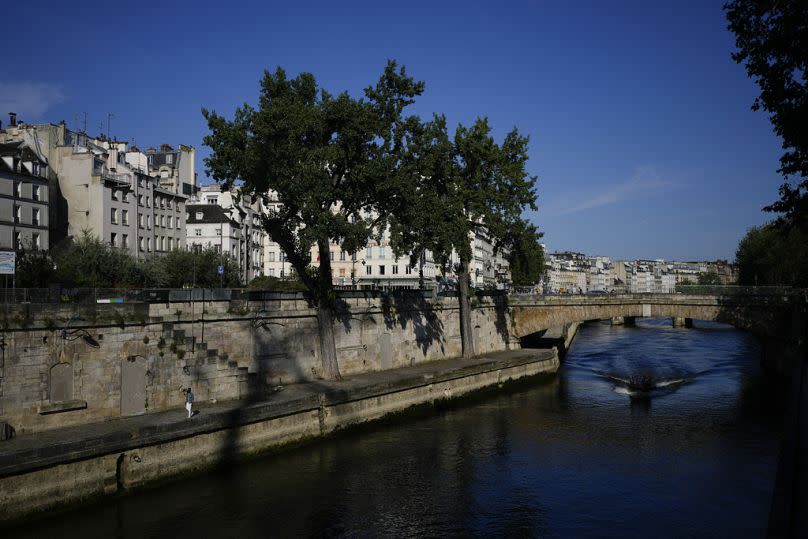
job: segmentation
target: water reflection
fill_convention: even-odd
[[[531,386],[350,433],[320,443],[97,505],[13,531],[21,537],[59,536],[148,537],[208,536],[247,537],[288,536],[412,537],[435,536],[669,536],[757,536],[764,532],[775,469],[781,413],[777,387],[758,369],[759,348],[753,337],[719,325],[701,325],[694,329],[671,328],[668,321],[650,321],[633,328],[594,324],[583,326],[558,375]],[[639,399],[615,391],[617,378],[627,380],[643,372],[660,382],[684,377],[688,381]]]

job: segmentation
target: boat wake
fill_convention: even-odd
[[[642,399],[672,392],[693,379],[685,376],[669,378],[658,378],[653,375],[648,373],[644,373],[623,377],[596,371],[597,374],[614,382],[614,392],[622,395],[626,395],[632,398]]]

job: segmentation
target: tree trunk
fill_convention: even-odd
[[[470,294],[469,285],[469,268],[468,261],[461,260],[458,275],[458,281],[460,316],[460,326],[462,350],[462,357],[467,359],[475,356],[471,318],[471,311],[469,298]]]
[[[332,306],[329,302],[324,302],[317,306],[317,315],[320,345],[322,376],[328,380],[341,380],[337,358],[334,331],[334,314]]]
[[[322,372],[324,378],[330,380],[341,380],[337,358],[334,331],[334,293],[331,272],[330,247],[327,237],[318,241],[319,264],[318,281],[319,294],[317,300],[317,312]]]

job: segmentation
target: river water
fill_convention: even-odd
[[[781,432],[782,390],[759,370],[759,346],[752,336],[721,325],[697,322],[696,329],[672,328],[669,320],[642,320],[635,329],[599,323],[582,326],[557,375],[447,407],[348,432],[325,441],[91,506],[12,530],[9,537],[105,537],[138,538],[329,536],[361,537],[531,536],[600,537],[759,537],[765,533]],[[647,391],[635,392],[627,382],[642,380]]]

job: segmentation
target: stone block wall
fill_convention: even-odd
[[[316,314],[302,297],[292,295],[266,301],[215,301],[154,304],[44,305],[9,305],[0,319],[0,421],[6,421],[19,435],[60,427],[173,408],[181,409],[184,402],[183,388],[192,387],[199,402],[241,398],[259,398],[272,387],[320,378],[320,356]],[[455,298],[428,300],[418,297],[368,297],[345,299],[334,327],[340,371],[345,375],[402,367],[460,355],[459,312]],[[472,316],[477,354],[519,347],[518,340],[512,340],[508,329],[512,323],[507,306],[489,302],[475,305]]]

